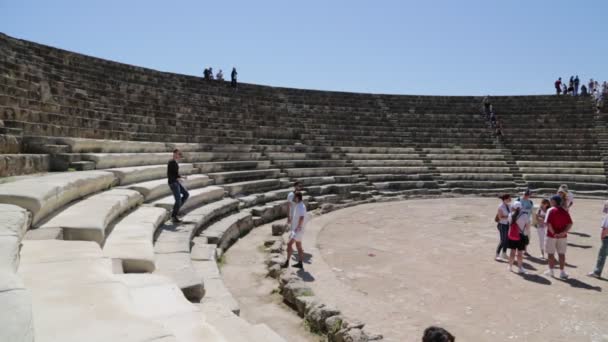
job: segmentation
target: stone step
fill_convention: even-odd
[[[215,186],[208,186],[203,188],[189,191],[190,195],[186,202],[182,204],[180,212],[187,212],[192,209],[199,207],[206,203],[214,202],[224,197],[225,190],[221,187]],[[151,202],[151,205],[163,208],[171,212],[175,202],[173,195],[170,195]]]
[[[195,209],[183,217],[182,223],[176,224],[169,222],[159,227],[157,232],[154,246],[156,253],[160,254],[175,253],[191,253],[191,243],[196,234],[210,223],[227,214],[237,211],[239,202],[235,199],[225,198],[220,200],[210,203]]]
[[[155,260],[153,240],[155,232],[162,223],[167,220],[169,216],[169,212],[162,208],[143,206],[138,208],[123,218],[116,224],[103,247],[103,255],[113,260],[118,260],[122,265],[123,271],[127,273],[152,272],[155,270]]]
[[[137,315],[148,319],[163,326],[180,342],[198,342],[202,341],[217,342],[227,342],[226,338],[207,322],[205,316],[200,310],[198,306],[187,301],[183,294],[173,281],[167,277],[151,274],[124,274],[116,276],[128,287],[130,296],[133,302],[134,310]]]
[[[240,212],[239,213],[229,216],[213,224],[203,231],[201,235],[207,238],[209,244],[215,244],[220,248],[225,251],[237,240],[249,232],[253,227],[252,216],[250,213]]]
[[[89,161],[76,161],[78,162],[73,162],[69,164],[68,169],[72,169],[76,171],[84,171],[95,170],[96,166],[95,162]]]
[[[281,182],[277,179],[263,179],[259,180],[254,180],[234,183],[224,184],[220,186],[232,196],[243,194],[250,194],[267,191],[273,190],[278,188],[281,186]]]
[[[70,151],[70,146],[66,145],[49,144],[45,144],[44,146],[43,144],[43,149],[46,153],[53,154],[69,153]]]
[[[199,169],[201,173],[219,172],[232,171],[251,170],[260,169],[266,169],[270,167],[270,161],[229,161],[227,162],[214,162],[196,163],[194,166]]]
[[[125,189],[112,189],[89,197],[69,206],[64,210],[58,213],[43,224],[37,229],[42,229],[61,230],[64,240],[74,240],[93,241],[101,245],[105,242],[106,232],[113,221],[120,216],[143,202],[143,196],[136,191]]]
[[[87,171],[78,173],[68,173],[52,174],[36,177],[22,179],[7,183],[0,184],[0,203],[14,204],[29,210],[32,214],[32,225],[36,225],[42,219],[61,207],[75,200],[99,191],[106,189],[114,184],[116,180],[112,173],[100,171]]]
[[[514,162],[509,160],[505,161],[506,160],[497,161],[475,160],[430,160],[431,164],[436,167],[497,167],[504,167]]]
[[[288,194],[294,189],[290,187],[289,188],[274,190],[266,192],[261,193],[257,193],[246,196],[240,197],[238,199],[241,203],[239,208],[246,208],[263,204],[269,202],[276,201],[282,199],[286,199]]]
[[[603,162],[599,161],[560,161],[556,160],[552,161],[525,161],[519,160],[516,162],[519,167],[526,167],[553,168],[603,168],[604,166]]]
[[[34,332],[32,312],[32,300],[30,291],[26,288],[22,280],[17,273],[19,265],[21,242],[29,226],[30,215],[25,209],[9,204],[0,204],[0,240],[0,273],[2,277],[0,296],[0,301],[5,309],[0,320],[0,341],[34,341]]]
[[[515,183],[513,179],[508,180],[446,180],[445,182],[447,187],[452,189],[459,188],[491,189],[510,188],[516,188]]]
[[[361,168],[366,167],[371,167],[375,166],[382,167],[391,167],[395,166],[396,167],[417,166],[421,166],[425,164],[423,160],[419,159],[415,160],[404,160],[400,159],[394,160],[383,160],[378,159],[374,160],[352,160],[352,164],[357,167]]]
[[[210,325],[211,325],[231,342],[256,342],[260,341],[277,342],[284,342],[284,340],[278,339],[274,336],[263,335],[247,322],[234,314],[222,305],[215,303],[202,301],[204,302],[200,306],[202,311],[205,315]]]
[[[354,183],[360,180],[360,175],[346,175],[344,176],[336,176],[306,177],[298,178],[297,181],[301,182],[304,187],[308,186],[328,184],[339,183]]]
[[[444,181],[463,180],[476,180],[499,181],[512,181],[514,177],[509,173],[441,173],[440,176]]]
[[[418,174],[429,173],[430,169],[426,166],[406,167],[399,167],[395,166],[393,167],[358,167],[359,171],[364,175],[377,174]]]
[[[532,181],[536,180],[541,181],[552,181],[568,183],[570,182],[591,183],[606,183],[606,177],[604,174],[600,175],[578,174],[523,174],[523,179],[527,181]]]
[[[438,172],[447,174],[452,173],[465,173],[478,174],[483,173],[487,174],[498,173],[511,173],[513,170],[513,168],[505,167],[469,167],[463,166],[465,167],[436,167]],[[514,169],[517,170],[517,168]]]
[[[220,185],[221,184],[240,182],[253,180],[273,178],[278,178],[280,171],[279,169],[266,169],[264,170],[255,170],[237,171],[233,171],[214,173],[209,173],[208,176],[214,180],[216,184]]]
[[[329,159],[321,159],[317,160],[311,159],[305,160],[276,160],[272,163],[278,167],[283,168],[298,168],[331,167],[341,167],[347,165],[347,160]]]
[[[132,184],[124,187],[126,188],[137,191],[144,197],[144,201],[146,202],[171,195],[172,193],[166,179],[159,179],[145,182]],[[187,189],[194,189],[204,187],[213,184],[213,180],[205,175],[193,174],[195,175],[184,176],[182,183]]]
[[[19,176],[27,174],[40,173],[48,172],[51,167],[51,159],[49,155],[45,154],[0,154],[0,178],[2,177]],[[1,142],[0,147],[1,149]]]
[[[173,341],[171,333],[164,326],[134,314],[134,306],[127,287],[112,272],[112,265],[110,259],[104,258],[99,245],[93,242],[79,241],[40,240],[23,242],[19,275],[23,278],[25,286],[32,294],[33,324],[35,328],[35,340],[40,341],[52,340],[69,342],[88,341],[150,341],[154,340]],[[125,334],[125,326],[129,326],[129,334]],[[103,324],[100,324],[100,317],[103,317]]]
[[[373,183],[380,182],[384,182],[405,181],[431,181],[436,180],[435,176],[431,174],[401,174],[395,173],[397,174],[366,174],[366,180]]]
[[[167,173],[167,163],[159,165],[149,165],[107,169],[104,171],[112,172],[118,180],[120,185],[124,185],[158,179],[165,178]],[[199,171],[193,164],[183,163],[179,163],[179,170],[181,175],[187,175],[199,172]]]
[[[392,182],[381,182],[371,183],[379,190],[405,190],[426,188],[429,189],[435,189],[439,187],[435,181],[394,181]]]
[[[391,154],[384,153],[346,153],[346,158],[352,159],[354,161],[377,160],[416,160],[420,158],[420,154],[416,151],[412,151],[408,153],[389,153]]]
[[[430,153],[426,156],[432,160],[471,160],[492,161],[496,161],[505,160],[504,155],[498,154],[442,154]]]
[[[293,178],[304,177],[326,176],[345,175],[350,175],[354,173],[354,169],[347,167],[326,167],[324,168],[308,168],[286,169],[285,171],[289,176]]]

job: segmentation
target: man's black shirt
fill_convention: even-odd
[[[170,160],[168,163],[167,169],[167,173],[168,183],[170,184],[174,183],[180,178],[179,171],[179,166],[176,160]]]

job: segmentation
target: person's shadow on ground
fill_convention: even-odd
[[[568,234],[574,235],[576,236],[583,237],[587,238],[592,236],[590,235],[585,233],[575,232],[568,232]]]
[[[301,269],[296,272],[297,275],[302,281],[307,282],[311,282],[315,281],[315,280],[314,276],[305,270],[303,269]]]
[[[572,243],[567,243],[568,246],[571,247],[579,248],[584,249],[589,249],[593,247],[592,245],[583,245]]]
[[[572,287],[577,288],[588,290],[594,290],[592,291],[602,292],[602,288],[598,286],[593,286],[582,281],[574,278],[565,279],[555,278],[560,281],[568,284]]]
[[[546,259],[542,259],[535,257],[531,255],[529,255],[524,258],[534,263],[541,265],[547,265],[548,261]]]
[[[311,264],[312,262],[313,255],[309,253],[304,252],[304,258],[303,262],[307,264]]]
[[[520,276],[524,279],[528,281],[543,285],[550,285],[553,283],[548,279],[543,277],[537,274],[521,274]]]

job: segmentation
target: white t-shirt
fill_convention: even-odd
[[[605,215],[602,221],[601,229],[600,230],[600,234],[602,233],[604,229],[608,229],[608,215]]]
[[[524,235],[528,235],[528,230],[526,229],[529,224],[529,216],[526,212],[521,212],[516,221],[517,225],[519,226],[520,232],[524,233]],[[510,225],[512,222],[512,217],[513,213],[510,213],[509,216],[508,221]]]
[[[289,217],[291,218],[293,217],[294,209],[296,205],[295,201],[294,200],[295,194],[293,191],[289,193],[287,197],[287,201],[289,205]]]
[[[299,202],[298,204],[294,203],[294,211],[292,216],[291,229],[293,232],[298,226],[300,217],[304,217],[304,219],[301,227],[303,231],[307,222],[307,211],[304,202]]]
[[[501,216],[508,216],[510,211],[508,207],[505,203],[501,203],[498,208],[501,214]],[[508,217],[504,217],[506,218],[501,218],[499,221],[500,224],[509,224],[509,220]]]

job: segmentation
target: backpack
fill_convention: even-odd
[[[516,222],[512,222],[510,226],[508,232],[508,236],[509,240],[518,241],[521,239],[521,233],[519,227]]]

